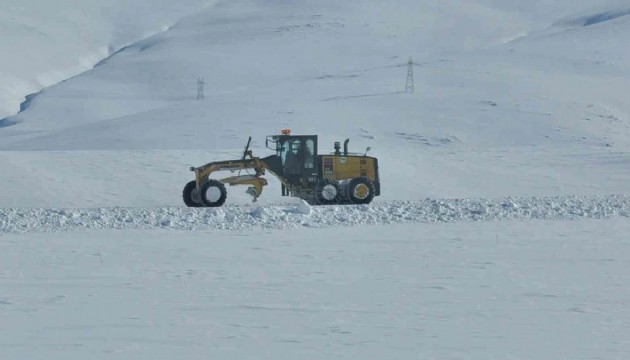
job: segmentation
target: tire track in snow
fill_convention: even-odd
[[[266,229],[275,230],[305,228],[321,228],[337,226],[382,225],[401,223],[445,223],[479,221],[524,220],[557,220],[602,219],[614,217],[630,217],[630,196],[622,195],[588,197],[572,196],[489,199],[428,199],[420,201],[398,201],[376,202],[369,205],[311,207],[302,202],[291,205],[253,206],[227,206],[220,208],[203,208],[199,209],[182,207],[140,208],[47,209],[20,209],[16,208],[0,209],[0,233],[19,233],[127,229],[220,230],[255,230]]]

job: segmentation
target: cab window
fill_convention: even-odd
[[[305,140],[304,153],[304,168],[307,169],[313,169],[315,164],[314,154],[315,152],[315,147],[314,140],[310,139]]]

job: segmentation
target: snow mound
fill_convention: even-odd
[[[296,214],[309,215],[312,213],[312,207],[304,200],[300,199],[300,201],[297,205],[295,209]]]
[[[339,226],[381,225],[399,223],[438,223],[513,220],[570,220],[587,218],[600,219],[621,216],[630,218],[630,196],[613,195],[604,197],[578,197],[574,196],[490,199],[449,199],[437,200],[377,202],[370,205],[350,206],[330,206],[312,207],[302,204],[295,206],[266,206],[262,207],[234,206],[201,209],[177,207],[153,208],[105,208],[83,209],[0,209],[0,233],[18,233],[121,229],[215,230],[292,229],[304,227],[321,228]]]
[[[255,218],[259,219],[264,222],[272,221],[285,220],[286,216],[286,213],[280,209],[276,207],[266,206],[258,206],[251,210],[250,215]]]

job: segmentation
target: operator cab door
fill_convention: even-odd
[[[291,184],[299,184],[303,182],[312,182],[316,181],[317,171],[316,155],[317,153],[315,136],[289,136],[281,138],[278,144],[279,156],[280,156],[284,175]]]

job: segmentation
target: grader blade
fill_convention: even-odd
[[[253,202],[256,202],[258,198],[262,193],[264,185],[265,186],[269,184],[265,178],[259,177],[252,175],[241,175],[239,176],[235,176],[222,179],[220,181],[231,186],[242,185],[252,185],[247,189],[246,193],[250,194],[253,198]]]

